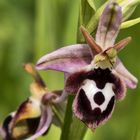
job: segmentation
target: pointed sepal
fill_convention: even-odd
[[[73,72],[81,69],[81,67],[85,66],[91,62],[92,58],[90,49],[88,45],[86,44],[75,44],[77,45],[72,45],[65,47],[64,47],[46,55],[39,59],[39,61],[37,63],[36,68],[39,70],[50,70],[48,69],[60,71],[68,73],[72,73]]]
[[[103,14],[101,16],[97,30],[96,36],[96,40],[97,44],[101,46],[104,50],[105,49],[109,47],[113,46],[114,43],[116,38],[121,24],[122,18],[122,13],[121,8],[117,3],[113,2],[114,3],[109,3],[103,12]]]

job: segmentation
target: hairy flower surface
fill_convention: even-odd
[[[127,45],[130,41],[131,37],[126,38],[122,40],[118,43],[114,44],[119,31],[122,20],[122,11],[120,6],[117,3],[113,2],[108,4],[101,15],[97,30],[96,36],[94,41],[93,37],[88,33],[84,27],[80,27],[87,44],[77,44],[64,47],[44,56],[38,61],[36,66],[38,70],[46,70],[50,69],[64,72],[67,76],[65,82],[65,90],[64,94],[69,93],[75,93],[75,98],[73,104],[73,110],[74,114],[90,128],[95,129],[98,125],[103,124],[110,118],[116,102],[118,100],[122,100],[125,96],[126,91],[126,87],[131,88],[135,88],[137,84],[137,80],[124,66],[120,60],[117,56],[117,53]]]
[[[31,84],[30,88],[32,95],[18,107],[16,111],[12,112],[9,116],[6,117],[0,130],[0,133],[4,140],[16,140],[20,139],[33,140],[42,135],[46,133],[49,128],[51,124],[53,115],[52,108],[52,104],[55,104],[55,100],[59,99],[59,97],[60,95],[53,92],[48,91],[48,90],[45,84],[37,72],[34,68],[34,66],[30,64],[26,64],[25,66],[25,70],[33,76],[34,80],[35,81]]]

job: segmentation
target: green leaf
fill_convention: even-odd
[[[92,15],[94,14],[95,10],[94,11],[92,7],[94,7],[92,3],[91,5],[91,1],[90,3],[90,5],[88,1],[90,1],[92,0],[81,0],[80,13],[80,25],[85,25],[83,26],[87,25],[87,24],[89,21]]]
[[[95,1],[93,0],[87,0],[88,3],[95,12],[96,10]]]
[[[136,8],[140,3],[140,0],[124,0],[120,2],[117,3],[122,7],[123,19],[123,21],[125,21],[132,15]]]
[[[79,15],[79,19],[78,26],[79,27],[82,25],[85,27],[86,27],[91,18],[95,13],[95,9],[94,11],[95,7],[94,0],[81,0],[80,11]],[[77,42],[79,43],[83,42],[83,37],[79,29],[79,28],[78,28],[77,37]]]
[[[91,33],[95,32],[95,30],[97,27],[99,19],[104,9],[108,3],[108,1],[104,3],[96,12],[90,19],[86,27],[86,29],[87,29],[89,33]]]
[[[140,23],[140,17],[138,18],[124,22],[121,24],[121,29],[123,29],[128,28],[137,24]]]

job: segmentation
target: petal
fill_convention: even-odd
[[[17,124],[15,126],[12,130],[12,134],[10,135],[12,135],[12,139],[25,139],[34,134],[37,129],[38,123],[39,125],[40,118],[31,118],[33,119],[28,119]]]
[[[138,82],[137,78],[132,75],[125,67],[119,59],[117,59],[117,63],[115,68],[116,72],[120,75],[125,82],[125,83],[128,88],[133,88],[131,89],[136,88]]]
[[[34,134],[38,127],[38,126],[40,119],[41,113],[40,104],[37,100],[30,98],[28,99],[20,105],[20,106],[10,122],[10,124],[8,128],[9,130],[9,137],[13,139],[21,139],[29,137],[29,136]]]
[[[114,71],[112,71],[113,74],[115,78],[114,79],[114,84],[115,86],[113,88],[114,91],[116,96],[116,100],[123,100],[125,98],[126,92],[126,85],[124,81],[120,76],[119,74]]]
[[[51,92],[44,95],[42,99],[42,103],[45,105],[48,105],[48,103],[52,103],[55,107],[56,104],[56,106],[63,103],[68,95],[66,91],[64,90],[58,90]]]
[[[111,116],[114,108],[115,100],[115,96],[112,97],[108,103],[108,104],[105,110],[103,111],[101,111],[99,107],[98,107],[93,110],[92,110],[90,101],[89,100],[85,94],[82,90],[79,90],[78,95],[77,93],[75,100],[74,98],[73,109],[74,113],[78,119],[79,118],[82,121],[90,128],[93,130],[97,128],[96,127],[100,125],[105,123]]]
[[[28,99],[24,102],[21,104],[16,113],[14,119],[13,124],[15,124],[23,120],[33,118],[39,117],[41,115],[40,102],[37,100],[33,98],[30,98]]]
[[[47,93],[42,97],[42,102],[44,105],[48,105],[49,101],[50,102],[52,103],[54,99],[55,100],[58,96],[58,95],[51,92]]]
[[[92,58],[91,55],[89,46],[86,44],[75,44],[77,45],[72,45],[65,47],[59,49],[53,52],[42,57],[37,63],[36,68],[39,70],[46,70],[51,69],[59,71],[67,72],[70,73],[75,71],[79,69],[81,69],[81,67],[85,66],[90,63]]]
[[[125,86],[125,85],[118,76],[108,69],[103,69],[99,68],[90,71],[85,74],[85,79],[81,84],[81,85],[78,90],[78,94],[77,92],[76,97],[74,100],[73,106],[73,110],[76,116],[85,123],[86,123],[89,128],[94,129],[99,125],[104,124],[111,116],[114,106],[115,101],[116,99],[119,100],[124,98],[126,89]]]
[[[0,130],[0,134],[3,139],[10,139],[11,135],[10,137],[11,130],[10,129],[11,122],[14,117],[16,112],[13,112],[9,114],[5,119]]]
[[[37,130],[34,135],[26,139],[27,140],[33,140],[41,136],[45,133],[46,133],[46,132],[49,128],[51,124],[52,120],[52,111],[50,106],[48,106],[50,105],[46,106],[46,108],[43,108],[43,110],[40,121],[39,126]]]
[[[42,104],[46,105],[47,106],[48,106],[50,102],[53,106],[53,110],[55,113],[55,115],[53,117],[53,122],[51,122],[58,126],[62,126],[63,122],[64,114],[65,114],[66,102],[63,101],[66,99],[66,98],[68,94],[64,91],[66,90],[61,91],[63,90],[56,90],[58,91],[53,91],[53,92],[48,94],[48,93],[43,96],[42,100]]]
[[[52,100],[54,101],[51,102],[56,103],[60,103],[66,100],[66,99],[68,95],[66,91],[65,92],[65,88],[62,92],[61,90],[61,95],[60,96],[56,96],[58,97]]]
[[[101,52],[102,52],[102,51],[101,47],[97,44],[96,43],[94,40],[94,39],[87,31],[82,25],[80,28],[83,35],[88,45],[90,46],[92,53],[93,56]]]
[[[109,47],[113,46],[114,43],[118,33],[122,19],[122,16],[121,7],[119,7],[117,3],[113,2],[113,3],[108,4],[104,11],[103,12],[103,13],[100,19],[98,29],[97,28],[96,40],[97,44],[101,46],[104,50],[105,49]]]
[[[115,48],[117,51],[118,52],[124,48],[131,40],[131,37],[128,37],[124,39],[119,42],[112,47]]]
[[[84,69],[81,69],[81,70],[71,74],[67,79],[66,82],[65,87],[65,91],[68,93],[77,93],[79,88],[80,88],[80,87],[82,83],[87,77],[87,71],[88,73],[87,68]]]
[[[98,69],[90,70],[86,69],[82,71],[76,72],[70,75],[66,82],[65,90],[70,93],[77,93],[79,89],[85,80],[92,80],[96,82],[96,86],[100,89],[103,89],[105,87],[106,83],[111,83],[115,86],[113,87],[117,87],[118,88],[114,88],[114,90],[117,100],[118,98],[118,96],[123,98],[125,93],[125,87],[124,83],[116,73],[115,74],[110,71],[109,69],[105,69],[97,68]]]

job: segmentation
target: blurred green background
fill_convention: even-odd
[[[35,63],[41,56],[49,52],[66,45],[73,44],[76,42],[76,38],[77,24],[78,14],[79,0],[12,0],[0,0],[0,122],[2,122],[6,115],[10,112],[14,111],[22,101],[26,99],[30,95],[29,89],[29,85],[33,79],[23,70],[22,66],[24,63],[31,62]],[[140,140],[140,88],[138,83],[137,89],[133,90],[128,90],[127,95],[124,101],[117,103],[114,111],[113,116],[107,123],[107,124],[98,128],[94,134],[89,129],[84,139],[89,140]],[[131,35],[133,39],[131,43],[120,53],[120,57],[129,70],[139,79],[140,75],[140,24],[137,25],[128,29],[122,30],[119,35],[118,40]],[[45,80],[50,90],[51,89],[58,89],[63,87],[63,74],[56,72],[41,72],[41,74]],[[55,140],[59,140],[60,134],[60,130],[53,125],[47,136],[41,139]],[[140,6],[138,6],[135,11],[131,18],[134,18],[140,16]],[[99,6],[102,1],[99,1]]]

